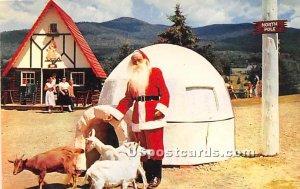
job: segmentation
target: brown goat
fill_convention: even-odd
[[[28,170],[39,176],[39,188],[42,189],[42,185],[45,184],[44,179],[46,173],[55,172],[64,173],[68,174],[68,178],[72,178],[73,182],[73,188],[77,187],[77,178],[79,174],[76,170],[76,158],[79,154],[84,153],[84,149],[65,146],[67,147],[61,147],[54,149],[48,151],[43,153],[38,154],[31,158],[23,160],[24,155],[20,158],[14,161],[8,160],[10,163],[14,163],[14,169],[13,174],[16,175],[24,170]]]

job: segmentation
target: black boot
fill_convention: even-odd
[[[162,160],[150,160],[151,164],[150,162],[151,167],[148,168],[148,171],[150,175],[149,174],[148,188],[155,188],[160,184],[162,175]],[[148,177],[147,178],[148,180]]]
[[[150,182],[153,178],[153,160],[149,159],[148,158],[147,162],[144,162],[143,167],[145,171],[147,180],[147,182]]]
[[[156,163],[156,171],[155,175],[161,180],[162,176],[162,160],[157,160],[155,161]]]

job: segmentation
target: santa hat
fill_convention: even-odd
[[[132,54],[132,56],[139,55],[140,55],[144,58],[142,59],[146,59],[149,63],[150,61],[148,57],[143,51],[139,49],[140,50],[135,50]]]

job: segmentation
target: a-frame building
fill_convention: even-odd
[[[2,78],[4,77],[8,78],[9,84],[9,89],[13,89],[17,90],[21,87],[29,83],[38,85],[37,103],[42,103],[44,94],[43,89],[47,79],[55,72],[57,75],[57,83],[62,76],[66,76],[69,79],[73,79],[75,83],[75,89],[91,89],[99,88],[103,80],[107,77],[100,63],[97,59],[76,25],[69,15],[52,0],[50,0],[30,30],[14,55],[2,72]]]

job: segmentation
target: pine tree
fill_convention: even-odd
[[[190,27],[186,25],[186,21],[185,23],[186,18],[185,17],[182,13],[180,9],[180,4],[176,4],[175,13],[175,15],[169,16],[168,15],[168,20],[169,20],[174,23],[173,25],[169,27],[166,31],[158,35],[161,38],[155,43],[167,43],[179,45],[190,49],[194,49],[197,47],[196,43],[198,39],[193,33]]]
[[[123,60],[125,58],[131,53],[132,53],[132,49],[133,50],[128,43],[126,43],[122,45],[119,50],[118,60],[119,62]]]
[[[128,43],[124,43],[123,45],[119,47],[118,51],[118,55],[117,53],[112,56],[114,57],[110,57],[106,58],[102,61],[102,65],[106,73],[109,74],[117,67],[119,63],[129,55],[133,50]]]

